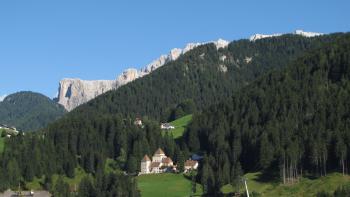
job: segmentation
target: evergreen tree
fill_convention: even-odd
[[[95,189],[93,183],[92,183],[90,178],[86,176],[81,181],[79,185],[78,193],[78,197],[93,197],[97,196],[96,190]]]

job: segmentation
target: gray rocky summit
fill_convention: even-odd
[[[161,56],[139,70],[132,68],[127,69],[114,80],[83,80],[76,78],[73,79],[69,78],[62,79],[59,84],[58,98],[57,96],[58,103],[64,106],[66,110],[70,111],[82,104],[87,102],[92,99],[108,91],[115,89],[132,81],[136,79],[144,76],[152,72],[158,68],[171,61],[174,61],[182,55],[198,46],[208,43],[214,43],[217,49],[225,47],[230,43],[226,40],[218,39],[220,40],[203,43],[190,43],[186,45],[184,49],[175,48],[170,51],[168,55],[161,55]]]

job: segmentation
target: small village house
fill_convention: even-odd
[[[191,159],[186,161],[185,160],[184,169],[184,173],[190,172],[192,170],[196,170],[198,167],[198,161],[192,160]]]
[[[138,126],[142,126],[143,125],[142,122],[141,118],[136,118],[134,122],[134,125]]]
[[[176,128],[169,123],[162,123],[161,125],[161,129],[168,130],[174,129]]]
[[[172,171],[174,170],[174,166],[173,162],[171,158],[166,156],[164,152],[161,148],[158,148],[157,150],[152,157],[152,161],[148,156],[149,155],[145,155],[141,161],[141,167],[140,174],[141,174],[162,173]]]

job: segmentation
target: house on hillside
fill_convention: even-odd
[[[161,129],[168,130],[174,129],[176,128],[169,123],[161,123]]]
[[[192,170],[196,170],[198,167],[198,161],[192,160],[191,159],[186,161],[185,160],[184,169],[184,173],[190,172]]]
[[[134,122],[134,125],[138,126],[142,126],[143,125],[142,122],[141,118],[136,118]]]
[[[149,155],[145,155],[141,161],[141,169],[139,174],[144,174],[161,173],[173,171],[175,170],[175,167],[171,158],[166,156],[164,152],[161,148],[158,148],[157,150],[152,157],[152,161],[148,156]]]

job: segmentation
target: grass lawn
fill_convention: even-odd
[[[247,178],[247,182],[248,188],[250,193],[255,192],[259,193],[262,196],[272,196],[270,197],[279,196],[315,196],[318,192],[323,191],[332,192],[342,185],[350,182],[350,176],[344,176],[339,173],[332,173],[324,177],[318,178],[317,179],[303,178],[297,183],[292,185],[284,185],[279,182],[264,182],[258,181],[258,178],[261,173],[257,172],[258,173],[248,173],[244,176]],[[222,188],[223,193],[228,193],[233,191],[231,185],[227,185]],[[242,192],[243,190],[243,184],[242,186]]]
[[[4,143],[5,137],[0,137],[0,153],[2,153],[4,149],[4,145],[6,145]]]
[[[171,125],[175,127],[175,129],[169,131],[173,134],[174,139],[178,138],[182,136],[185,130],[187,125],[192,121],[192,114],[190,114],[178,119],[171,122],[170,123]],[[168,131],[163,131],[166,132]]]
[[[191,192],[191,181],[185,178],[183,174],[162,173],[164,174],[158,174],[142,175],[137,177],[138,182],[138,186],[141,192],[142,197],[161,197],[165,196],[170,197],[186,197],[190,196]],[[197,190],[196,195],[200,196],[202,192],[201,186],[197,183]]]

